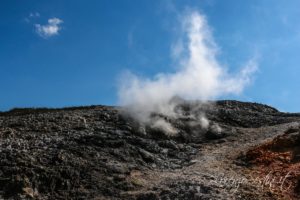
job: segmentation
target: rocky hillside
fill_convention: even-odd
[[[187,117],[180,118],[172,118],[153,113],[155,117],[160,117],[167,121],[178,130],[178,134],[170,136],[165,134],[162,130],[140,123],[125,114],[121,107],[96,106],[59,109],[17,109],[0,113],[0,199],[167,199],[299,199],[300,190],[299,133],[300,114],[283,113],[271,107],[261,104],[232,101],[218,101],[203,105],[199,102],[181,102],[180,107]],[[195,118],[187,116],[195,115],[204,113],[210,122],[208,128],[201,127]]]

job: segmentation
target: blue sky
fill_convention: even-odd
[[[136,0],[91,0],[87,1],[79,0],[53,0],[49,1],[39,0],[1,0],[0,13],[0,110],[6,110],[16,107],[58,107],[97,104],[116,105],[118,101],[117,96],[119,75],[126,70],[145,77],[152,77],[158,73],[174,71],[174,59],[172,55],[172,46],[178,36],[179,23],[178,16],[190,9],[196,10],[205,15],[212,32],[215,42],[219,48],[218,60],[232,72],[237,71],[245,62],[253,57],[257,58],[258,70],[254,75],[253,81],[241,95],[219,97],[265,103],[273,106],[283,111],[300,112],[300,95],[298,91],[300,84],[299,73],[300,53],[300,0],[254,0],[250,1],[230,0],[193,0],[179,1],[164,0],[160,1]]]

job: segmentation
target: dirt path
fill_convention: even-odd
[[[278,197],[271,195],[267,187],[264,188],[255,181],[253,177],[249,178],[250,171],[243,166],[236,165],[237,157],[244,151],[267,140],[269,140],[282,133],[291,127],[296,127],[300,125],[297,121],[290,123],[272,126],[257,128],[238,128],[239,137],[229,137],[225,142],[218,144],[207,143],[201,146],[199,152],[192,161],[192,165],[177,170],[157,171],[135,172],[130,175],[141,185],[141,190],[124,193],[125,196],[130,195],[138,196],[138,194],[151,194],[154,192],[159,191],[162,193],[172,192],[173,188],[171,187],[182,187],[182,190],[187,190],[187,186],[191,190],[199,190],[199,199],[204,199],[206,198],[201,187],[208,189],[207,198],[214,199],[277,199]]]

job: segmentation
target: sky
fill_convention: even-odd
[[[120,1],[114,0],[47,0],[1,0],[0,16],[0,110],[4,111],[17,107],[57,107],[91,105],[119,105],[118,89],[122,83],[122,73],[129,71],[141,77],[150,78],[162,73],[170,73],[176,71],[178,57],[174,56],[175,45],[180,34],[182,15],[194,11],[201,13],[206,19],[217,47],[217,60],[232,73],[239,71],[248,60],[254,59],[258,67],[257,71],[253,75],[251,83],[247,86],[241,94],[225,95],[217,99],[233,99],[267,104],[286,112],[300,112],[299,73],[300,53],[300,0],[254,0],[250,1],[230,0],[160,0],[124,0]]]

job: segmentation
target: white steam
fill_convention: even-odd
[[[203,101],[217,98],[224,95],[241,93],[245,87],[251,80],[251,75],[256,71],[257,67],[255,62],[251,60],[238,74],[229,74],[224,66],[219,63],[216,58],[217,47],[212,37],[210,29],[207,24],[205,17],[197,12],[193,12],[182,18],[182,24],[184,37],[180,39],[180,43],[174,47],[173,55],[176,56],[176,60],[180,63],[175,73],[167,73],[157,74],[154,78],[150,79],[140,78],[130,73],[125,74],[122,78],[119,90],[119,99],[121,104],[128,106],[130,112],[139,120],[143,122],[149,122],[149,116],[154,112],[163,114],[167,116],[175,116],[174,108],[177,102],[172,100],[175,96],[187,99],[198,99]],[[160,120],[156,121],[153,126],[160,126],[165,129],[170,129],[172,133],[177,132]],[[204,126],[208,126],[208,121],[204,118],[199,119]]]

